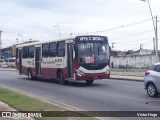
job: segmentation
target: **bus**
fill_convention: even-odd
[[[16,46],[16,67],[19,72],[20,76],[22,74],[27,75],[29,79],[35,79],[39,78],[50,79],[56,79],[58,80],[60,84],[65,84],[69,82],[67,81],[86,81],[87,84],[92,84],[94,80],[105,79],[111,78],[110,77],[110,51],[109,47],[108,38],[105,36],[91,35],[78,35],[80,36],[75,36],[57,39],[48,41],[29,43],[21,45]]]

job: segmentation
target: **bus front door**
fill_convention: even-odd
[[[35,59],[35,68],[36,76],[40,76],[41,74],[41,48],[40,47],[36,47],[36,49],[35,54],[36,52]]]
[[[22,49],[19,49],[19,56],[18,54],[19,58],[19,73],[21,76],[22,72]]]
[[[69,79],[73,79],[73,52],[72,43],[68,43],[67,46],[67,51],[68,55],[66,56],[68,56],[67,61],[67,65],[68,77]]]

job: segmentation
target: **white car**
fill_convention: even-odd
[[[0,59],[0,68],[7,68],[8,66],[4,59]]]
[[[150,97],[154,97],[158,96],[158,95],[160,92],[160,63],[157,63],[155,64],[150,68],[151,69],[145,72],[144,83],[145,89],[146,89],[148,94]]]

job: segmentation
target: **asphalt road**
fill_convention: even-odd
[[[118,80],[101,80],[95,81],[93,85],[88,85],[87,86],[85,82],[72,82],[68,84],[70,85],[61,85],[57,83],[59,82],[52,82],[52,80],[44,80],[32,81],[27,79],[27,76],[20,75],[14,71],[0,71],[0,85],[3,85],[21,90],[49,99],[51,101],[57,101],[76,107],[84,110],[99,111],[160,111],[160,97],[156,98],[151,98],[149,97],[144,89],[143,82],[128,81]]]

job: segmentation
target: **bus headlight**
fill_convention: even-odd
[[[109,69],[104,73],[109,74],[110,73],[110,69]]]
[[[84,72],[80,70],[76,70],[78,76],[79,75],[80,76],[85,75],[85,73]]]

